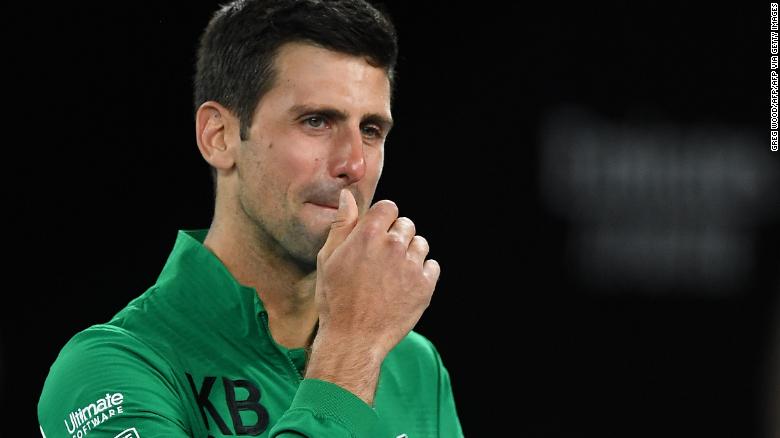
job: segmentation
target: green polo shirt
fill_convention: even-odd
[[[217,437],[239,435],[271,437],[358,437],[385,438],[461,437],[462,433],[455,407],[448,373],[431,341],[414,332],[409,333],[387,356],[382,365],[373,408],[340,386],[320,380],[302,378],[306,355],[303,349],[288,349],[276,343],[270,335],[267,313],[255,290],[238,283],[218,258],[202,244],[207,230],[179,231],[177,241],[156,283],[106,324],[95,325],[75,335],[64,347],[49,372],[37,408],[42,433],[49,438],[69,437],[82,438]]]

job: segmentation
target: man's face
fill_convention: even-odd
[[[300,263],[316,267],[316,256],[326,239],[337,209],[340,190],[346,187],[353,193],[362,214],[370,207],[383,166],[384,141],[391,124],[390,89],[387,75],[383,69],[371,66],[365,59],[331,51],[308,44],[290,43],[281,47],[275,62],[276,77],[274,85],[261,99],[255,112],[248,140],[242,142],[237,161],[239,185],[238,200],[242,211],[256,226],[262,239],[275,249],[286,253]]]

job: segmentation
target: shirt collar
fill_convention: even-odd
[[[216,311],[226,310],[235,311],[237,306],[243,307],[245,311],[249,311],[256,316],[266,311],[254,288],[240,284],[216,255],[209,249],[203,245],[208,229],[198,229],[196,230],[179,230],[174,247],[165,264],[157,281],[158,286],[172,285],[186,293],[189,299],[200,301],[200,304],[210,306]]]
[[[262,320],[261,313],[267,313],[255,289],[251,287],[240,284],[216,255],[203,245],[208,229],[180,230],[173,249],[156,283],[157,288],[169,289],[178,309],[186,309],[189,316],[199,316],[201,320],[209,320],[211,329],[227,334],[251,338],[260,337],[268,342],[250,343],[266,354],[275,349],[287,354],[298,369],[302,373],[305,354],[303,349],[290,350],[276,343],[267,331],[266,323]],[[236,321],[239,314],[244,321]]]

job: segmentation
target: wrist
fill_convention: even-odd
[[[311,353],[307,367],[305,377],[329,382],[337,385],[351,392],[370,405],[372,404],[382,362],[386,354],[381,349],[362,341],[356,342],[345,337],[331,337],[320,331],[312,346]]]

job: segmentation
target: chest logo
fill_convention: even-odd
[[[208,418],[210,416],[223,435],[245,435],[254,436],[259,435],[265,431],[269,423],[268,413],[265,407],[259,403],[261,396],[260,388],[250,381],[241,379],[233,380],[223,377],[221,379],[224,388],[225,402],[230,415],[235,433],[232,432],[209,397],[218,377],[212,376],[205,376],[199,390],[191,374],[186,373],[190,385],[207,429],[211,430]],[[254,424],[245,424],[240,414],[242,410],[255,412],[257,419]],[[246,399],[237,401],[236,388],[241,388],[249,393]]]

